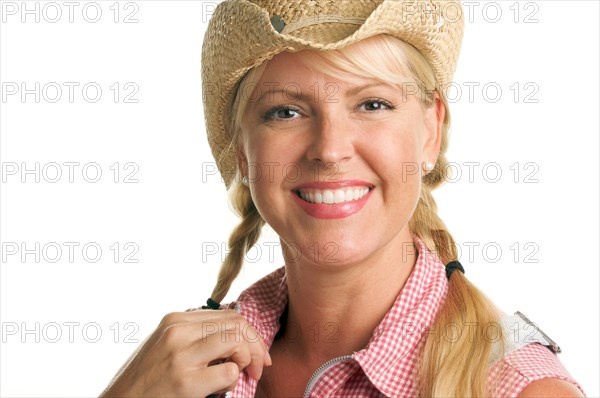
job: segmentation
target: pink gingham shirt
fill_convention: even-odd
[[[336,363],[323,372],[309,391],[309,397],[418,397],[417,381],[414,373],[418,358],[417,353],[427,334],[436,332],[429,329],[447,293],[448,283],[444,266],[436,255],[429,250],[421,239],[414,235],[413,239],[418,251],[418,257],[414,268],[405,285],[391,308],[374,331],[371,339],[364,349],[348,354],[352,357]],[[511,351],[504,357],[494,362],[488,372],[488,389],[494,397],[516,397],[530,382],[544,378],[558,378],[573,383],[585,394],[582,388],[571,376],[561,363],[556,354],[540,343],[529,343]],[[281,267],[257,282],[242,293],[238,300],[220,308],[236,308],[259,332],[269,348],[279,328],[279,319],[287,304],[287,288],[285,268]],[[226,395],[233,398],[254,397],[257,383],[243,371],[234,390]]]

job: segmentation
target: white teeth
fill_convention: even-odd
[[[345,201],[349,201],[354,200],[354,190],[347,190],[345,193]]]
[[[321,193],[319,192],[315,192],[314,195],[314,203],[323,203],[323,197]]]
[[[343,190],[339,189],[334,191],[336,192],[334,193],[335,197],[335,203],[341,203],[345,202],[346,198],[345,192]]]
[[[363,187],[359,188],[348,188],[332,190],[317,190],[311,189],[310,191],[306,190],[301,190],[299,193],[301,198],[306,201],[312,203],[336,204],[360,199],[369,192],[369,188]]]

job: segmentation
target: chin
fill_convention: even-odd
[[[328,242],[318,245],[318,249],[316,243],[305,248],[306,254],[303,256],[305,260],[310,262],[321,268],[325,268],[334,269],[344,267],[351,266],[367,258],[369,253],[373,252],[376,248],[369,249],[370,246],[364,242],[349,240],[336,240],[330,239]],[[343,242],[343,246],[337,243],[335,242]]]

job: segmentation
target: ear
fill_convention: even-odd
[[[425,108],[425,125],[426,129],[423,144],[423,157],[424,161],[428,161],[435,164],[439,155],[442,138],[442,127],[446,112],[446,109],[437,90],[434,93],[434,103]]]

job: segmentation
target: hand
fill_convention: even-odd
[[[267,349],[258,333],[243,317],[233,310],[196,310],[198,311],[170,313],[164,317],[157,328],[123,366],[100,397],[167,397],[198,397],[232,390],[236,385],[240,372],[245,369],[250,377],[259,380],[264,366],[270,366],[272,362]]]

